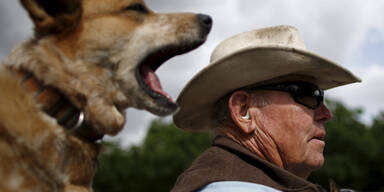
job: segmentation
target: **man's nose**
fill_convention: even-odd
[[[315,108],[315,112],[314,115],[315,121],[319,121],[324,123],[332,119],[332,113],[323,102],[316,110]]]

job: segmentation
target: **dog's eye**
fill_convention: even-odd
[[[148,11],[146,7],[142,4],[134,4],[130,5],[124,8],[125,11],[136,11],[142,13],[148,13]]]

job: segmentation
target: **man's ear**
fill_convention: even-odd
[[[40,37],[45,36],[51,34],[58,34],[67,32],[72,30],[76,27],[79,22],[81,18],[82,10],[81,4],[81,0],[21,0],[22,5],[28,12],[35,26],[35,36]]]
[[[255,127],[253,122],[254,120],[251,113],[249,109],[251,102],[251,95],[248,93],[244,91],[237,91],[233,93],[229,99],[228,105],[231,116],[233,121],[237,127],[241,129],[244,133],[248,134],[252,133],[255,129],[257,127]]]

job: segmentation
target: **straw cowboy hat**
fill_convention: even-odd
[[[309,81],[317,85],[324,90],[339,86],[361,81],[348,70],[333,62],[307,51],[303,42],[296,28],[289,26],[277,26],[247,32],[236,35],[224,41],[216,47],[211,56],[210,64],[192,78],[182,91],[177,99],[180,109],[173,117],[176,125],[180,128],[188,130],[205,130],[213,128],[212,111],[215,104],[220,98],[239,88],[274,81]]]

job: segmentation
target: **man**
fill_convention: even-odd
[[[210,64],[193,78],[182,91],[178,99],[180,110],[174,115],[174,121],[177,126],[183,129],[195,131],[202,130],[213,130],[217,134],[212,146],[197,159],[190,168],[180,175],[172,191],[176,192],[195,191],[208,192],[231,191],[235,192],[270,191],[321,191],[322,189],[306,180],[310,173],[320,168],[324,162],[323,150],[325,145],[324,139],[326,132],[323,124],[332,118],[332,114],[324,104],[324,97],[323,90],[360,81],[349,71],[334,63],[307,51],[297,30],[290,26],[277,26],[243,33],[230,38],[221,43],[213,52]]]

